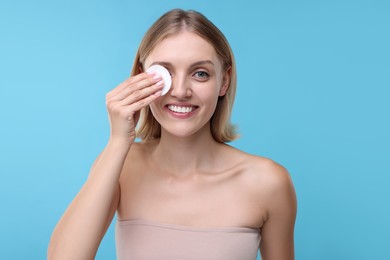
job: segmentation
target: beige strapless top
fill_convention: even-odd
[[[256,258],[261,238],[259,230],[252,228],[237,227],[227,228],[203,228],[162,224],[150,221],[135,219],[129,220],[117,220],[115,233],[116,239],[116,251],[118,260],[222,260],[256,260]]]

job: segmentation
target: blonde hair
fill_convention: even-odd
[[[131,75],[134,76],[144,71],[143,64],[156,45],[166,38],[179,33],[184,30],[194,33],[198,35],[210,43],[214,48],[222,64],[222,68],[224,72],[230,69],[230,81],[228,89],[225,95],[219,97],[215,111],[210,120],[211,134],[216,141],[221,143],[232,141],[238,138],[235,126],[230,123],[230,118],[234,101],[236,89],[236,68],[233,54],[229,44],[225,37],[219,29],[201,13],[192,10],[186,11],[179,9],[175,9],[166,13],[157,20],[149,29],[146,33],[140,45],[135,58]],[[141,120],[137,130],[137,137],[143,140],[149,140],[161,137],[161,126],[154,117],[149,107],[141,109]]]

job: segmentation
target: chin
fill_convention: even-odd
[[[209,128],[208,124],[201,126],[203,127],[197,127],[188,125],[176,125],[172,124],[167,127],[162,126],[162,131],[169,135],[175,136],[179,138],[182,138],[193,137],[199,134],[200,135],[201,133],[205,133],[206,128],[210,129]]]

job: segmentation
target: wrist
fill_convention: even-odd
[[[107,147],[114,149],[112,150],[123,150],[128,151],[130,148],[132,144],[133,143],[129,140],[125,140],[116,138],[111,138],[108,140]]]

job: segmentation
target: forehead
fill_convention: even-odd
[[[215,50],[213,46],[203,38],[196,34],[191,32],[184,31],[177,34],[170,36],[166,38],[156,45],[145,61],[145,66],[148,67],[152,63],[156,61],[161,61],[168,62],[174,64],[178,64],[192,63],[197,62],[201,60],[209,60],[216,64],[220,63]]]

